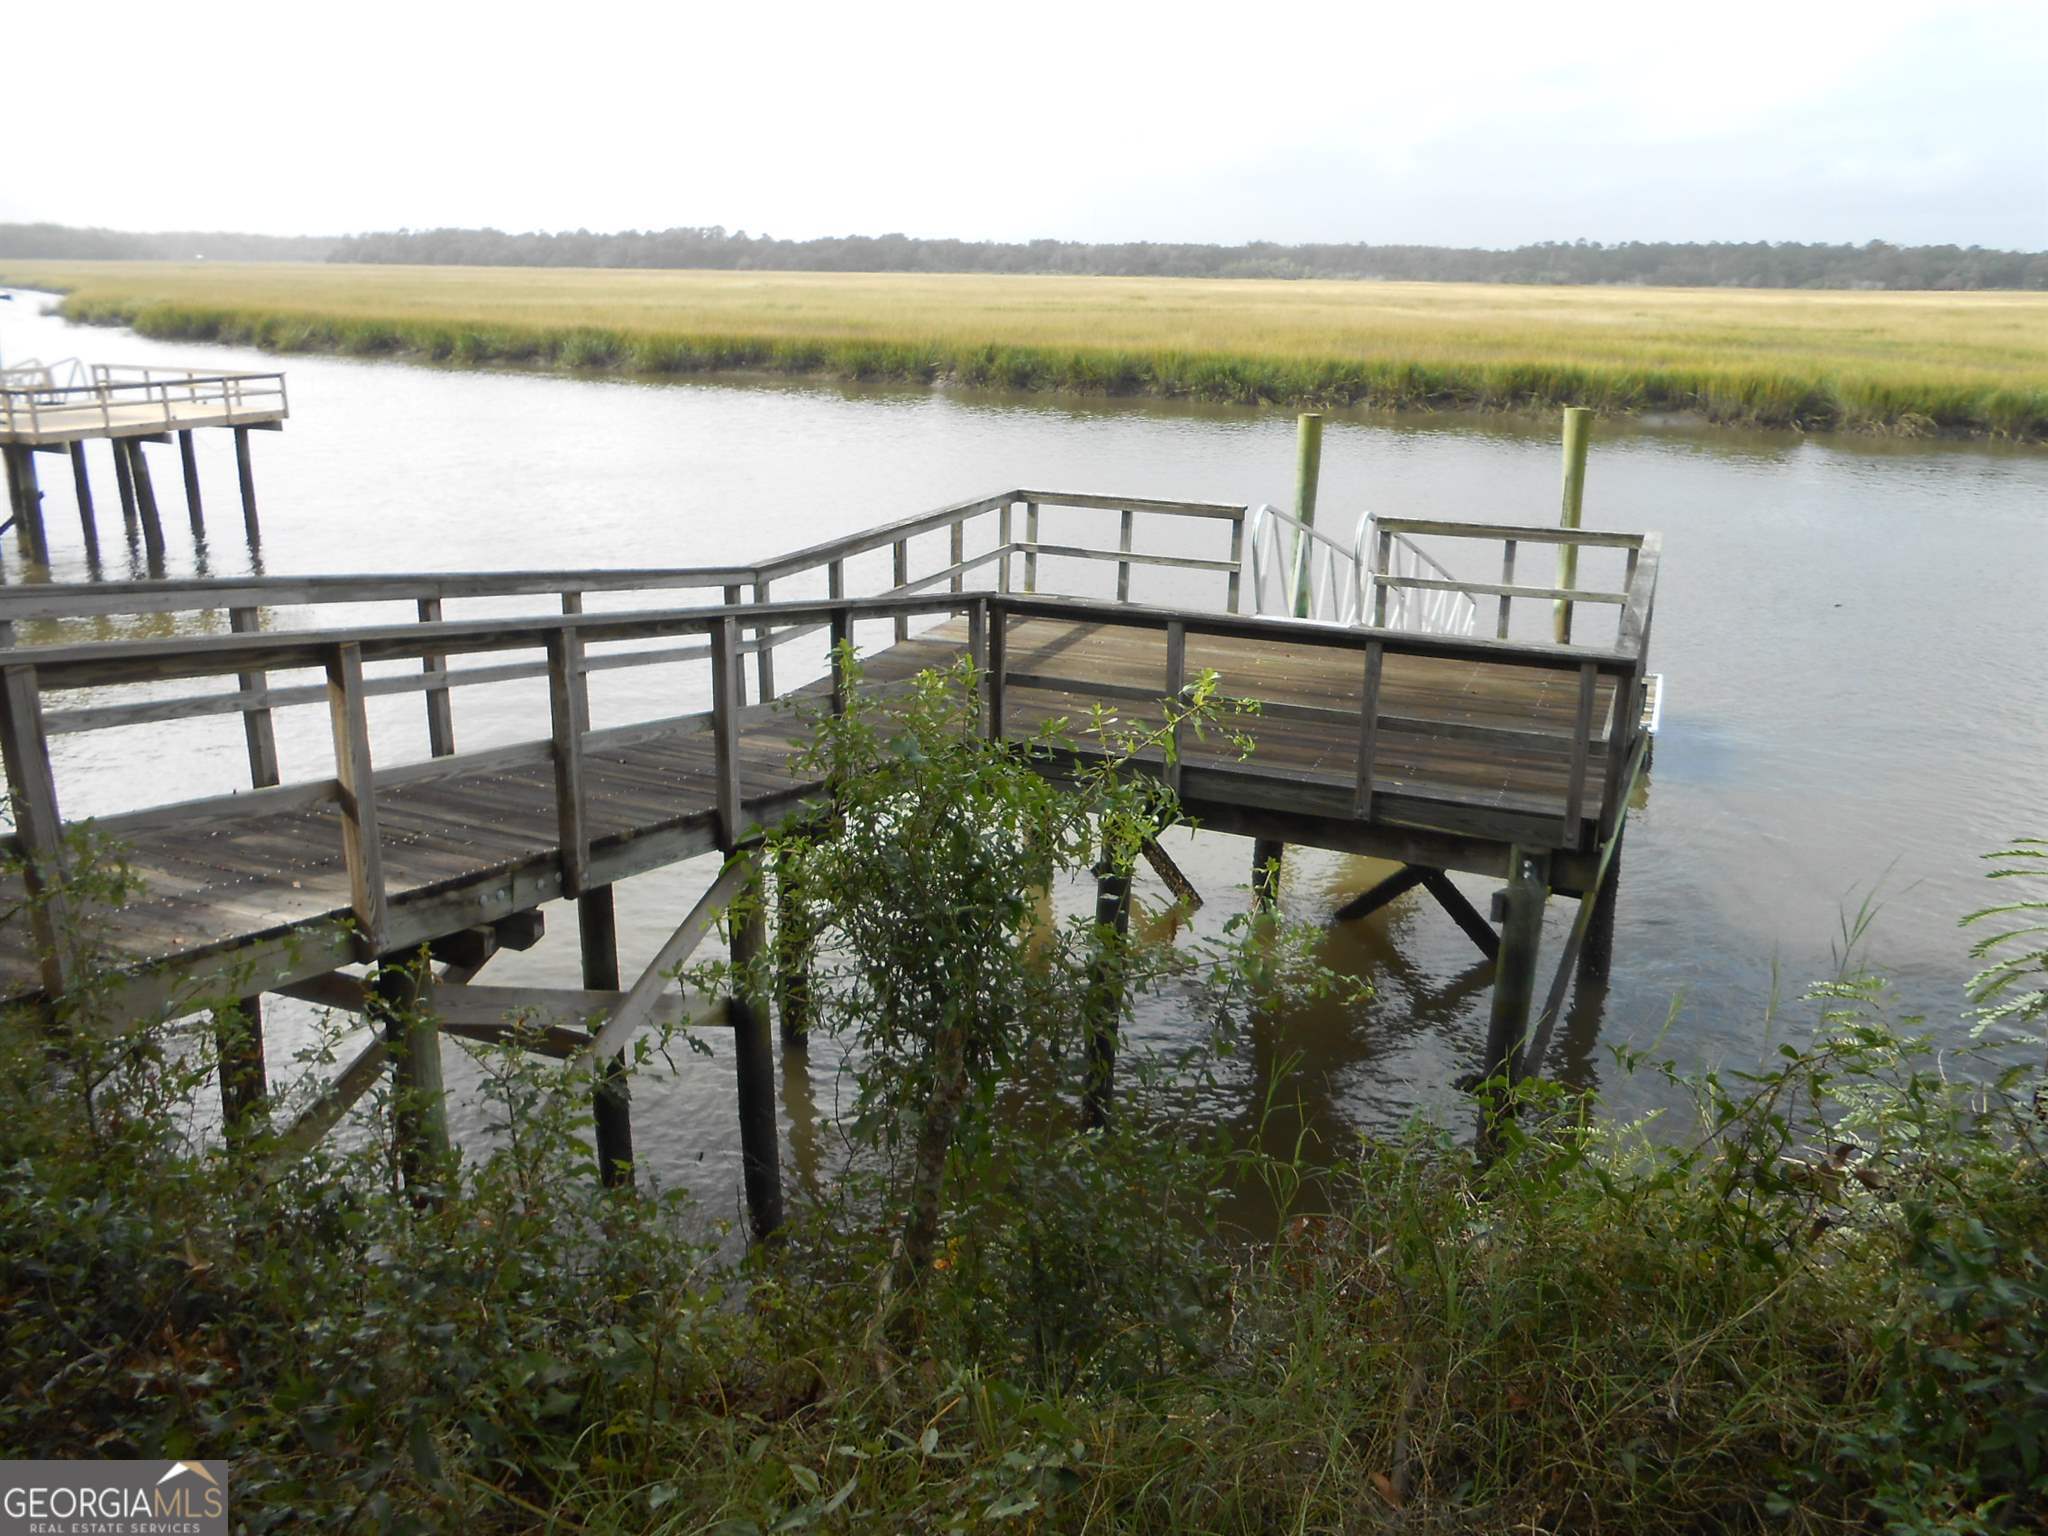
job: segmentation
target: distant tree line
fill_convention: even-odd
[[[288,260],[379,263],[848,272],[1007,273],[1235,278],[1323,278],[1520,283],[1925,290],[2048,289],[2048,252],[2000,251],[1978,247],[1749,242],[1548,242],[1504,250],[1352,243],[1207,245],[1190,243],[980,242],[890,234],[786,240],[713,226],[618,232],[508,233],[492,229],[401,230],[339,237],[285,237],[223,233],[133,233],[45,224],[0,224],[0,258]]]
[[[1235,246],[1144,242],[1105,244],[1047,240],[1013,243],[914,238],[901,234],[785,240],[712,226],[658,231],[527,233],[456,229],[411,230],[343,237],[326,259],[337,262],[937,273],[1034,273],[1235,278],[1317,278],[1793,288],[1957,289],[2048,289],[2048,252],[2009,252],[1970,247],[1778,243],[1550,242],[1504,251],[1411,245],[1249,243]]]
[[[127,260],[182,260],[317,261],[326,259],[340,242],[333,236],[277,236],[223,232],[174,232],[140,233],[42,223],[0,223],[0,259]]]

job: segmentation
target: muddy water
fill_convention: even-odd
[[[1661,530],[1666,541],[1653,662],[1668,679],[1664,723],[1648,797],[1628,836],[1611,985],[1577,997],[1553,1047],[1552,1067],[1632,1113],[1660,1103],[1652,1085],[1617,1071],[1606,1047],[1657,1040],[1686,1061],[1753,1061],[1768,1037],[1795,1033],[1809,1013],[1781,1002],[1839,964],[1844,918],[1871,901],[1878,911],[1854,959],[1891,977],[1899,1009],[1960,1037],[1968,961],[1956,919],[1988,898],[1977,856],[2014,834],[2047,832],[2048,454],[1980,446],[1811,440],[1694,427],[1601,427],[1585,505],[1589,526]],[[200,435],[213,538],[202,552],[185,536],[173,457],[159,461],[173,572],[286,572],[713,563],[753,559],[947,501],[1018,483],[1236,501],[1287,500],[1292,462],[1292,420],[1248,411],[797,387],[590,381],[293,357],[289,430],[255,439],[264,536],[259,555],[240,539],[227,434]],[[1477,1060],[1487,995],[1470,943],[1418,892],[1369,921],[1330,928],[1323,958],[1374,985],[1369,1003],[1312,1007],[1279,1020],[1237,1064],[1217,1113],[1247,1115],[1279,1063],[1296,1063],[1282,1088],[1324,1137],[1391,1125],[1418,1111],[1463,1114],[1449,1081]],[[1555,517],[1558,460],[1551,423],[1335,417],[1325,436],[1322,522],[1347,530],[1360,511],[1512,521]],[[232,787],[243,758],[233,721],[58,739],[56,758],[67,811],[111,810],[155,797],[170,774],[198,793]],[[729,1060],[680,1057],[678,1069],[636,1087],[636,1142],[648,1168],[731,1210],[738,1190]],[[261,355],[66,328],[23,299],[0,307],[0,355],[270,367]],[[619,893],[625,967],[650,952],[714,872],[703,862],[632,882]],[[1244,906],[1249,845],[1201,833],[1176,837],[1172,850],[1208,897],[1205,928]],[[1308,850],[1289,862],[1283,900],[1293,915],[1319,920],[1386,867]],[[834,1059],[823,1046],[784,1083],[792,1159],[811,1164],[834,1091]],[[535,699],[516,690],[469,690],[456,704],[465,746],[532,736]],[[493,982],[578,984],[573,917],[563,910],[539,949],[493,962]],[[66,477],[44,459],[57,577],[86,576]],[[325,723],[305,710],[281,719],[288,771],[321,772]],[[96,457],[108,575],[128,575],[108,463]],[[1138,1034],[1165,1044],[1190,1027],[1170,1004],[1142,1009]],[[373,732],[417,730],[410,713],[373,718]],[[475,1071],[451,1049],[450,1080],[471,1089]],[[1549,915],[1552,952],[1571,916],[1561,900]],[[5,578],[28,578],[8,540]]]

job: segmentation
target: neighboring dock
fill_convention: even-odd
[[[282,372],[232,372],[85,363],[72,359],[57,363],[24,362],[0,370],[0,456],[5,458],[11,520],[31,561],[48,568],[51,552],[35,458],[38,453],[69,457],[89,565],[99,568],[99,538],[85,444],[102,439],[110,443],[125,525],[133,542],[139,537],[152,576],[164,574],[164,539],[153,479],[142,445],[177,442],[188,516],[196,541],[205,541],[204,504],[193,437],[201,429],[227,429],[233,432],[244,527],[252,547],[261,542],[248,433],[254,430],[281,430],[290,410]]]
[[[1658,573],[1657,536],[1540,526],[1380,520],[1361,532],[1349,572],[1325,550],[1323,595],[1364,624],[1238,612],[1261,589],[1257,545],[1278,514],[1245,506],[1018,489],[1002,491],[756,565],[662,570],[292,577],[84,584],[0,589],[0,641],[43,621],[126,614],[226,613],[235,634],[0,649],[0,724],[23,879],[0,891],[0,993],[76,1024],[88,1008],[102,1028],[192,1011],[199,1000],[235,995],[258,1024],[252,1049],[223,1083],[231,1122],[264,1098],[259,997],[282,993],[377,1016],[399,989],[439,1024],[374,1041],[284,1142],[308,1145],[395,1060],[413,1087],[439,1085],[439,1033],[512,1041],[593,1064],[615,1060],[642,1026],[683,1006],[666,984],[740,888],[755,880],[758,831],[824,792],[789,767],[807,731],[793,700],[826,711],[846,702],[817,662],[828,639],[862,650],[865,687],[883,690],[967,654],[982,668],[984,728],[1009,740],[1100,703],[1151,720],[1205,668],[1220,673],[1222,692],[1258,701],[1250,759],[1217,742],[1182,741],[1175,760],[1153,762],[1200,826],[1258,839],[1260,863],[1291,842],[1396,860],[1400,872],[1340,915],[1353,918],[1419,885],[1439,902],[1497,970],[1483,1074],[1535,1071],[1576,968],[1605,966],[1620,838],[1650,755],[1648,651]],[[47,744],[60,735],[211,716],[241,735],[250,789],[99,818],[92,829],[119,844],[144,889],[93,920],[89,958],[64,908],[71,835]],[[749,1200],[758,1231],[779,1220],[768,999],[732,998],[714,1019],[734,1031]],[[624,988],[610,890],[631,876],[710,853],[726,861],[710,892]],[[471,987],[493,949],[532,942],[543,903],[577,900],[586,986],[578,991]],[[522,744],[459,748],[455,689],[544,679],[550,732]],[[282,783],[273,714],[301,706],[327,714],[333,775]],[[667,708],[601,731],[589,725],[592,677],[662,667]],[[1532,546],[1609,558],[1617,575],[1607,588],[1517,583],[1514,552]],[[371,743],[366,701],[391,693],[423,696],[422,753]],[[410,604],[417,622],[266,630],[273,609]],[[1581,909],[1541,1007],[1535,994],[1543,904],[1552,892],[1578,897]],[[600,1163],[619,1171],[632,1157],[623,1100],[599,1101]],[[1514,604],[1559,608],[1563,642],[1507,639]],[[1505,881],[1495,927],[1447,878],[1452,871]],[[1042,518],[1112,520],[1114,542],[1041,539]],[[547,613],[451,621],[450,604],[532,597]],[[1501,581],[1459,579],[1427,549],[1477,546]],[[1180,595],[1169,605],[1131,601],[1133,570],[1164,571]],[[1572,610],[1613,614],[1612,637],[1574,643]],[[890,575],[864,595],[849,592],[849,571],[887,556]],[[1114,567],[1114,598],[1076,594],[1105,563]],[[759,953],[766,933],[741,924],[735,953]],[[584,612],[597,595],[641,604],[627,612]],[[785,1045],[801,1048],[802,1022],[784,1000]],[[1472,633],[1484,602],[1495,633]],[[442,969],[419,972],[422,945]]]

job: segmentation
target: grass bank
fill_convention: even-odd
[[[131,325],[151,337],[227,341],[271,349],[671,376],[743,371],[1095,395],[1151,395],[1253,404],[1421,409],[1530,409],[1582,404],[1610,413],[1688,411],[1731,425],[2048,440],[2048,294],[1937,294],[1103,278],[873,275],[253,264],[9,262],[3,280],[65,290],[65,314],[80,322]]]

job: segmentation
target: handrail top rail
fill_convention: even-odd
[[[0,385],[0,395],[78,396],[83,400],[96,399],[111,391],[146,391],[169,387],[243,382],[250,380],[284,380],[283,371],[240,371],[215,374],[176,375],[157,379],[97,379],[90,384],[55,386],[45,388],[22,385]],[[47,402],[57,409],[72,402],[61,399]]]
[[[1016,488],[1006,488],[816,543],[766,560],[753,567],[754,580],[765,580],[823,565],[840,558],[869,551],[1021,501],[1060,507],[1176,513],[1205,517],[1243,516],[1245,509],[1216,503],[1148,497],[1126,498],[1094,492],[1061,492]]]
[[[1374,521],[1381,530],[1402,534],[1481,539],[1511,539],[1519,542],[1586,545],[1631,549],[1640,547],[1653,534],[1571,528],[1548,524],[1472,523],[1455,520],[1393,517],[1375,515]]]
[[[749,585],[824,565],[1022,501],[1057,507],[1116,509],[1206,517],[1242,517],[1248,509],[1224,504],[1149,497],[1121,498],[1100,493],[999,490],[825,541],[761,562],[704,567],[594,568],[559,572],[495,571],[228,576],[83,583],[48,583],[30,587],[0,588],[0,617],[49,618],[119,612],[111,603],[123,597],[156,598],[189,594],[217,599],[193,607],[239,606],[225,599],[245,591],[255,595],[341,591],[356,587],[377,590],[331,600],[370,602],[428,598],[513,596],[566,591],[632,590],[636,583],[682,586]],[[60,607],[59,594],[87,606]]]
[[[62,689],[320,666],[337,646],[356,645],[368,662],[528,648],[546,644],[551,636],[572,632],[600,644],[715,631],[724,622],[760,624],[825,622],[836,612],[869,619],[970,610],[982,606],[992,615],[1077,619],[1117,627],[1165,630],[1175,626],[1195,635],[1312,642],[1320,647],[1364,651],[1375,642],[1393,653],[1517,663],[1569,670],[1591,665],[1602,674],[1626,674],[1637,664],[1634,651],[1422,634],[1276,617],[1202,613],[1089,599],[963,592],[497,619],[476,619],[300,631],[278,631],[36,647],[0,653],[0,668],[29,668],[41,689]]]

